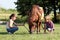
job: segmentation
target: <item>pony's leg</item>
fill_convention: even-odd
[[[32,33],[31,30],[31,26],[29,24],[29,33],[31,34]]]
[[[39,24],[38,22],[36,26],[37,28],[37,35],[39,31]]]
[[[40,31],[40,28],[41,22],[38,22],[36,28],[37,26],[37,35]]]
[[[40,31],[40,27],[41,23],[40,21],[38,26],[39,28],[39,33]]]
[[[30,23],[29,26],[29,33],[31,34],[35,31],[35,27],[36,28],[34,24]]]
[[[32,34],[32,27],[29,23],[29,33]]]
[[[31,30],[33,31],[31,32],[35,32],[35,26],[32,26]]]

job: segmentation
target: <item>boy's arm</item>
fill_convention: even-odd
[[[55,27],[53,22],[51,21],[53,26],[53,30],[55,30]]]
[[[44,24],[44,29],[46,29],[46,24]]]
[[[54,23],[53,22],[53,32],[55,29]]]
[[[44,33],[46,33],[46,24],[44,24]]]
[[[52,22],[53,26],[53,29],[56,29],[54,27],[54,23]]]

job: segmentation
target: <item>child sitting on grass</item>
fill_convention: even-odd
[[[54,30],[54,24],[51,20],[50,16],[49,15],[45,17],[45,21],[44,28],[44,32],[45,34],[47,29],[48,31],[48,32],[52,33]]]
[[[9,18],[10,18],[8,22],[7,23],[7,32],[10,34],[12,34],[18,30],[17,24],[14,22],[16,19],[16,15],[15,14],[11,14]]]

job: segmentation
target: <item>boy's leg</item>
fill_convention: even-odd
[[[53,31],[53,29],[52,28],[48,28],[48,30],[51,34]]]

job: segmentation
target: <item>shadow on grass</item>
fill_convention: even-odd
[[[15,35],[28,35],[30,33],[24,32],[20,33],[15,33]]]
[[[0,32],[0,35],[5,35],[9,33],[6,32]]]
[[[25,35],[30,34],[26,32],[22,32],[24,33],[16,33],[13,35]],[[0,35],[8,35],[8,33],[6,32],[0,32]]]
[[[36,33],[30,34],[27,32],[21,32],[23,33],[19,32],[21,33],[16,33],[12,35],[37,35],[35,34],[39,35],[42,34],[43,36],[44,33],[40,33],[38,34]],[[8,35],[8,33],[6,32],[0,32],[0,35]],[[60,33],[52,33],[55,34],[60,34]],[[50,34],[48,33],[46,33],[46,34]]]
[[[36,34],[38,33],[34,33],[30,34],[29,32],[23,32],[21,33],[15,33],[15,35],[38,35],[42,34],[43,35],[45,33],[40,33]],[[48,34],[47,32],[46,34]]]
[[[19,32],[21,33],[16,33],[12,35],[33,35],[34,34],[34,35],[38,33],[36,33],[29,34],[29,32],[28,32]],[[6,32],[0,32],[0,35],[8,35],[8,33]],[[37,35],[43,34],[45,33],[40,33]],[[47,32],[46,34],[48,34]]]

